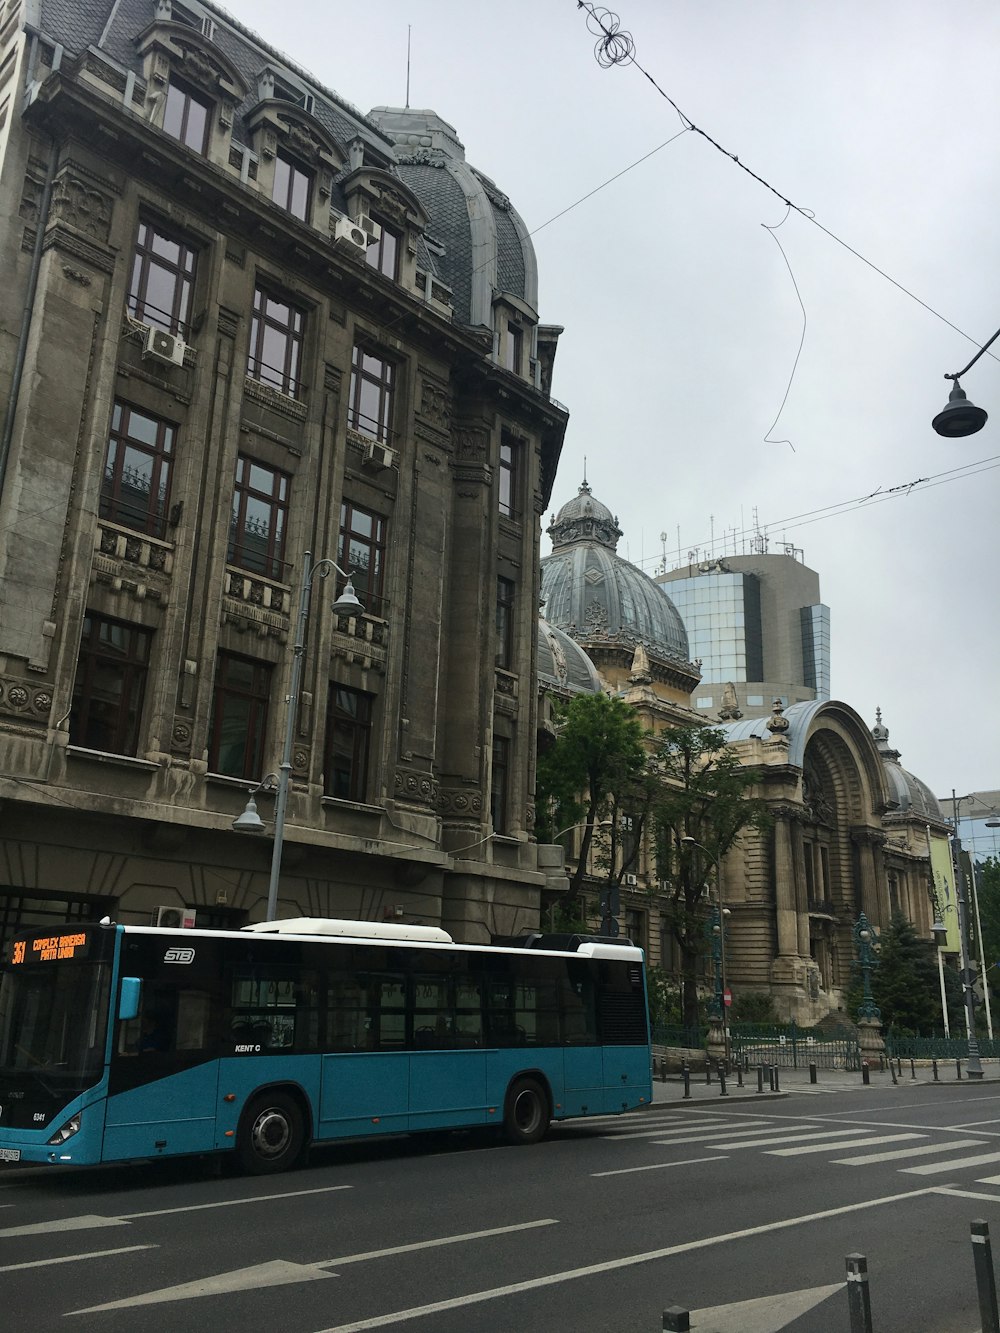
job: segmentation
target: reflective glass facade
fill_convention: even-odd
[[[800,617],[802,636],[803,672],[803,683],[814,689],[818,699],[830,699],[830,609],[822,604],[800,607]]]
[[[715,573],[671,581],[665,588],[681,615],[687,630],[691,657],[702,661],[702,684],[763,680],[763,653],[759,580],[755,575],[743,573]]]

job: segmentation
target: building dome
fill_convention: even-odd
[[[493,306],[496,295],[512,297],[526,305],[537,320],[537,271],[534,249],[524,223],[505,194],[492,181],[465,161],[465,151],[453,126],[429,109],[375,107],[368,116],[392,141],[397,155],[395,173],[425,208],[431,220],[420,254],[420,264],[450,287],[456,322],[493,329]]]
[[[550,688],[571,693],[599,693],[603,689],[597,670],[583,649],[567,634],[550,624],[543,618],[539,618],[537,634],[538,680],[542,688]]]
[[[876,709],[876,724],[870,730],[881,758],[891,796],[898,804],[898,813],[943,822],[943,817],[938,801],[928,786],[899,765],[900,752],[889,745],[889,730],[882,722],[881,708]]]
[[[573,638],[613,640],[627,647],[642,644],[657,656],[689,664],[688,637],[681,617],[670,598],[650,577],[617,554],[617,542],[623,533],[610,509],[594,497],[585,479],[576,496],[561,508],[547,530],[553,542],[553,553],[541,561],[542,591],[547,622],[567,631]]]

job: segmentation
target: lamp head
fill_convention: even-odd
[[[363,613],[364,607],[357,597],[353,584],[352,578],[348,576],[346,583],[340,594],[332,604],[332,609],[336,612],[351,614]]]
[[[232,828],[239,832],[259,834],[264,832],[266,826],[258,814],[253,794],[250,794],[245,809],[232,823]]]
[[[982,429],[988,419],[988,415],[985,410],[969,402],[956,377],[946,405],[932,420],[932,427],[939,435],[950,438],[966,437],[975,433]]]
[[[931,931],[936,943],[940,944],[947,936],[947,927],[938,915],[931,926]]]

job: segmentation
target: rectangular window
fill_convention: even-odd
[[[271,675],[272,668],[267,664],[226,653],[220,653],[217,661],[210,733],[208,763],[211,771],[238,778],[259,780],[261,776],[263,751],[267,722]]]
[[[355,344],[353,351],[347,426],[366,436],[385,443],[389,442],[392,401],[394,385],[394,366],[380,355]]]
[[[366,263],[393,280],[398,280],[398,261],[401,237],[398,232],[380,223],[381,229],[380,239],[369,244],[366,253]]]
[[[234,488],[227,562],[241,568],[279,581],[283,574],[290,478],[287,474],[259,463],[243,455],[238,455]]]
[[[509,738],[494,736],[492,747],[492,776],[490,794],[491,818],[494,831],[498,833],[506,833],[508,826],[508,792],[510,745]]]
[[[514,609],[516,587],[514,581],[498,575],[496,597],[496,634],[495,665],[505,670],[511,670],[514,662],[513,643]]]
[[[113,409],[112,424],[106,454],[100,501],[100,517],[158,538],[164,537],[176,429],[173,425],[117,401]]]
[[[376,615],[380,615],[383,583],[386,530],[386,519],[349,502],[345,501],[341,507],[337,554],[337,564],[351,574],[355,590],[366,610]],[[342,591],[345,580],[338,575],[337,594]]]
[[[522,337],[522,330],[508,321],[506,324],[502,342],[502,364],[508,370],[518,374],[521,372]]]
[[[308,219],[311,188],[311,174],[301,167],[290,158],[280,153],[275,158],[275,173],[272,199],[294,216],[303,220]]]
[[[115,754],[136,756],[152,636],[151,632],[143,628],[89,613],[85,616],[70,716],[70,744]]]
[[[145,323],[180,335],[186,339],[189,335],[191,302],[196,268],[196,251],[183,241],[147,221],[139,225],[132,265],[127,307],[133,317]]]
[[[513,518],[518,516],[520,508],[519,497],[521,462],[523,446],[522,442],[504,434],[501,439],[499,459],[499,511],[504,517]]]
[[[325,766],[325,794],[338,799],[363,802],[367,794],[370,739],[371,735],[373,696],[331,682],[329,697]]]
[[[186,86],[171,79],[167,92],[163,123],[163,130],[200,155],[206,155],[208,147],[210,119],[213,105],[210,100]]]
[[[255,290],[251,328],[248,373],[250,377],[275,388],[293,398],[298,397],[302,388],[299,380],[305,313],[289,302],[280,299],[259,286]]]

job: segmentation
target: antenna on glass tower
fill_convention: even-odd
[[[410,105],[410,66],[411,44],[411,37],[412,25],[408,25],[407,50],[406,85],[406,92],[405,107],[408,109]]]

